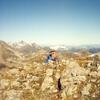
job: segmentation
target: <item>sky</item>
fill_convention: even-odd
[[[0,0],[0,40],[8,41],[12,41],[13,42],[22,40],[28,42],[35,42],[39,44],[43,44],[58,45],[63,44],[68,45],[72,45],[91,44],[100,44],[100,0]]]

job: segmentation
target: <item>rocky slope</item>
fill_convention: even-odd
[[[9,64],[9,67],[3,68],[0,71],[0,100],[100,100],[100,64],[99,64],[96,66],[94,66],[94,63],[90,64],[88,63],[86,67],[81,67],[76,60],[72,59],[63,60],[58,63],[54,63],[46,64],[42,62],[34,61],[34,57],[32,58],[30,58],[24,62],[23,60],[23,64],[16,65],[13,67],[12,68]],[[35,53],[35,56],[42,57],[45,59],[45,55],[43,54],[36,55]],[[42,60],[44,59],[39,59]]]
[[[22,57],[23,58],[18,57],[17,60],[12,58],[12,55],[11,57],[9,52],[8,54],[10,55],[8,57],[10,60],[11,61],[7,60],[3,64],[7,63],[5,68],[1,63],[0,68],[0,100],[100,100],[100,56],[91,56],[91,54],[83,55],[69,54],[71,55],[65,54],[60,54],[59,56],[60,60],[59,62],[46,64],[44,63],[47,55],[47,51],[42,49],[30,55]],[[8,49],[13,52],[10,54],[13,54],[17,56],[16,52],[13,49],[6,45],[7,49],[5,50],[9,50]],[[0,55],[2,58],[1,54]]]
[[[2,64],[4,64],[11,61],[11,62],[19,60],[23,57],[21,57],[22,54],[16,50],[14,50],[16,49],[12,47],[5,42],[0,40],[0,64],[4,63]]]

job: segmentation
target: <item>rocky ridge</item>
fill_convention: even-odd
[[[49,64],[34,62],[31,63],[27,61],[28,62],[24,65],[5,68],[2,68],[0,71],[0,96],[1,100],[43,100],[67,100],[99,100],[100,98],[100,65],[97,66],[99,67],[93,66],[88,66],[85,68],[81,67],[77,62],[78,61],[74,60],[71,59],[69,60],[62,61],[58,63],[51,63]]]

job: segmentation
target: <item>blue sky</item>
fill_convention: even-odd
[[[23,40],[29,42],[35,42],[39,44],[62,44],[71,45],[90,44],[100,44],[100,0],[0,0],[0,39],[6,41],[18,41]]]

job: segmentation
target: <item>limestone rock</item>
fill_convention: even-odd
[[[20,97],[22,92],[20,91],[13,90],[9,90],[9,91],[4,92],[4,95],[5,99],[3,100],[20,100]]]
[[[0,82],[0,89],[4,89],[8,87],[10,84],[10,80],[6,79],[1,79]]]

